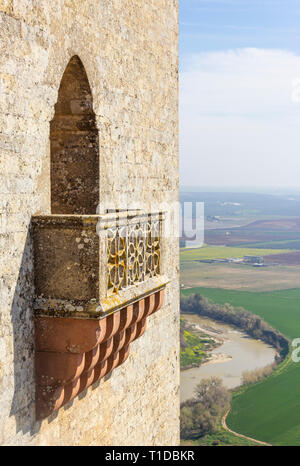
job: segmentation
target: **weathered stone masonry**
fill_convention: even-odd
[[[57,213],[68,214],[77,205],[79,215],[92,214],[97,201],[122,206],[127,202],[149,205],[154,202],[167,204],[177,200],[178,180],[177,125],[177,0],[160,0],[140,2],[136,0],[38,0],[0,0],[0,306],[0,443],[18,445],[169,445],[179,443],[178,284],[178,241],[175,237],[162,239],[163,260],[161,273],[168,276],[163,307],[147,319],[147,331],[131,344],[127,360],[108,375],[73,399],[43,421],[36,421],[35,415],[34,336],[33,302],[34,298],[33,248],[31,221],[33,216]],[[91,105],[72,119],[77,129],[64,127],[66,109],[59,99],[60,91],[64,91],[64,73],[79,76],[83,95],[92,97]],[[81,176],[84,191],[93,186],[92,192],[75,201],[71,190],[63,197],[63,190],[54,186],[72,185],[72,176],[63,171],[64,155],[60,151],[59,140],[66,128],[70,134],[75,179]],[[85,147],[86,173],[78,173],[76,144]],[[72,116],[76,114],[77,103],[73,102]],[[59,155],[50,164],[50,153]],[[100,171],[94,172],[99,159]]]

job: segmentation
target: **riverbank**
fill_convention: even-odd
[[[237,329],[227,325],[218,323],[210,319],[202,318],[195,314],[183,314],[182,317],[185,321],[187,327],[191,333],[196,332],[200,335],[204,333],[212,339],[216,346],[213,351],[217,350],[220,352],[207,355],[207,360],[200,365],[199,369],[211,364],[213,370],[212,377],[216,369],[215,364],[222,363],[226,366],[226,362],[233,361],[233,356],[228,354],[220,353],[224,345],[233,345],[234,350],[239,352],[239,348],[235,341],[240,337],[243,343],[248,344],[252,339],[242,332]],[[264,443],[243,435],[244,434],[237,434],[226,425],[226,418],[229,411],[228,409],[224,415],[220,416],[217,426],[214,432],[195,439],[184,440],[180,441],[182,446],[211,446],[215,445],[226,446],[247,446],[264,445]],[[195,385],[201,380],[197,377],[192,380]],[[263,347],[268,347],[262,342],[258,342]],[[191,374],[196,370],[190,370]],[[273,356],[276,354],[273,349]],[[183,372],[181,377],[184,377]]]
[[[180,342],[181,346],[180,361],[180,366],[182,371],[197,367],[208,362],[212,359],[209,353],[215,348],[222,344],[222,340],[213,337],[208,334],[210,332],[206,332],[199,325],[192,323],[185,319],[181,318],[180,321]]]
[[[200,325],[197,323],[189,321],[188,315],[186,319],[181,318],[181,346],[182,344],[182,339],[184,339],[186,346],[185,350],[181,350],[181,371],[187,370],[198,367],[202,365],[219,363],[220,362],[225,362],[231,359],[231,356],[225,354],[213,353],[211,352],[220,346],[224,343],[224,338],[221,336],[223,332],[208,325]],[[188,351],[188,355],[191,362],[189,365],[186,361],[185,351]],[[198,357],[200,353],[202,357]]]
[[[243,372],[247,370],[255,370],[257,367],[262,368],[274,361],[276,351],[271,347],[263,342],[251,338],[243,332],[226,324],[221,323],[193,314],[182,314],[182,318],[188,322],[191,329],[195,328],[199,331],[206,332],[210,338],[214,340],[217,345],[207,356],[206,362],[197,367],[192,367],[181,372],[181,402],[193,397],[193,393],[196,386],[201,380],[215,376],[220,377],[226,387],[230,389],[235,388],[241,385]]]
[[[285,358],[268,377],[252,385],[239,387],[233,391],[232,408],[227,418],[226,422],[229,428],[236,432],[274,445],[291,446],[300,446],[300,413],[298,392],[296,388],[300,386],[300,378],[299,363],[293,363],[289,353]],[[299,337],[300,331],[299,307],[300,289],[282,290],[274,292],[253,293],[236,290],[225,290],[218,288],[203,288],[190,290],[190,294],[198,292],[221,305],[229,302],[235,307],[243,307],[260,316],[280,332],[289,340]]]

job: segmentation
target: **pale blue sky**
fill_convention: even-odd
[[[182,185],[277,186],[299,186],[300,158],[300,98],[297,91],[300,87],[300,0],[180,0],[180,153],[181,181]]]
[[[281,48],[300,53],[300,0],[180,0],[180,50],[182,62],[187,54],[204,51],[246,47]]]

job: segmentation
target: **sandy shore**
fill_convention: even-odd
[[[224,332],[216,329],[210,326],[202,325],[204,326],[194,323],[188,323],[187,326],[191,331],[201,332],[207,335],[214,341],[216,345],[213,349],[214,349],[218,346],[220,346],[226,341],[230,341],[229,336],[224,337]],[[225,354],[211,353],[208,351],[208,355],[207,359],[197,366],[210,364],[223,363],[232,360],[232,355]],[[195,365],[191,365],[181,370],[185,370],[194,367],[198,367]]]
[[[228,337],[225,337],[223,332],[217,330],[211,327],[199,325],[200,324],[192,323],[188,322],[188,328],[195,331],[204,333],[205,334],[209,336],[219,345],[220,345],[226,341],[230,341]]]
[[[232,356],[231,355],[221,354],[212,354],[208,357],[210,358],[202,364],[204,365],[211,364],[222,363],[230,361],[232,358]]]

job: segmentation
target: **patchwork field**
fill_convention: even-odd
[[[218,259],[224,259],[233,257],[236,258],[241,258],[245,256],[254,256],[259,255],[263,256],[290,252],[289,250],[283,249],[279,250],[267,249],[243,248],[222,246],[205,246],[200,248],[182,249],[180,251],[180,260],[181,264],[187,261],[203,260]]]
[[[296,251],[296,252],[285,253],[277,254],[272,255],[271,259],[270,256],[265,256],[264,259],[265,264],[278,263],[276,264],[287,265],[300,265],[300,251]]]
[[[217,229],[207,230],[205,233],[205,243],[209,245],[217,245],[238,246],[248,247],[249,243],[253,245],[258,242],[267,242],[268,244],[280,241],[299,241],[300,233],[291,231],[265,231],[236,228],[234,229]]]
[[[260,249],[258,248],[266,249],[264,248],[277,249],[287,249],[300,250],[300,239],[294,239],[290,240],[286,240],[258,242],[249,243],[245,243],[241,246],[245,247],[254,248]],[[239,246],[241,245],[236,245]]]
[[[232,409],[227,419],[227,426],[233,430],[248,436],[277,445],[300,445],[300,399],[298,394],[300,383],[300,365],[290,361],[283,369],[275,373],[265,380],[247,388],[240,394],[234,396],[232,403]],[[223,304],[227,302],[237,307],[241,306],[261,316],[268,322],[291,339],[300,337],[300,289],[285,290],[269,292],[254,292],[206,288],[182,289],[182,293],[186,295],[198,292],[215,302]]]
[[[205,233],[205,242],[210,245],[219,245],[251,247],[255,247],[256,243],[258,248],[266,247],[280,249],[284,248],[291,249],[300,249],[300,221],[299,217],[294,219],[284,219],[258,220],[249,224],[240,226],[236,228],[221,228],[207,230]]]
[[[271,291],[295,288],[300,288],[300,268],[296,266],[272,266],[257,268],[251,266],[229,263],[214,263],[210,264],[206,263],[188,261],[182,262],[180,272],[180,280],[181,286],[185,288],[204,287],[216,288],[216,283],[221,289],[252,291]],[[273,256],[268,256],[272,262]]]
[[[280,218],[282,219],[270,219],[258,220],[247,225],[241,227],[241,229],[261,230],[270,231],[291,231],[300,232],[300,218],[284,218],[286,219]]]

